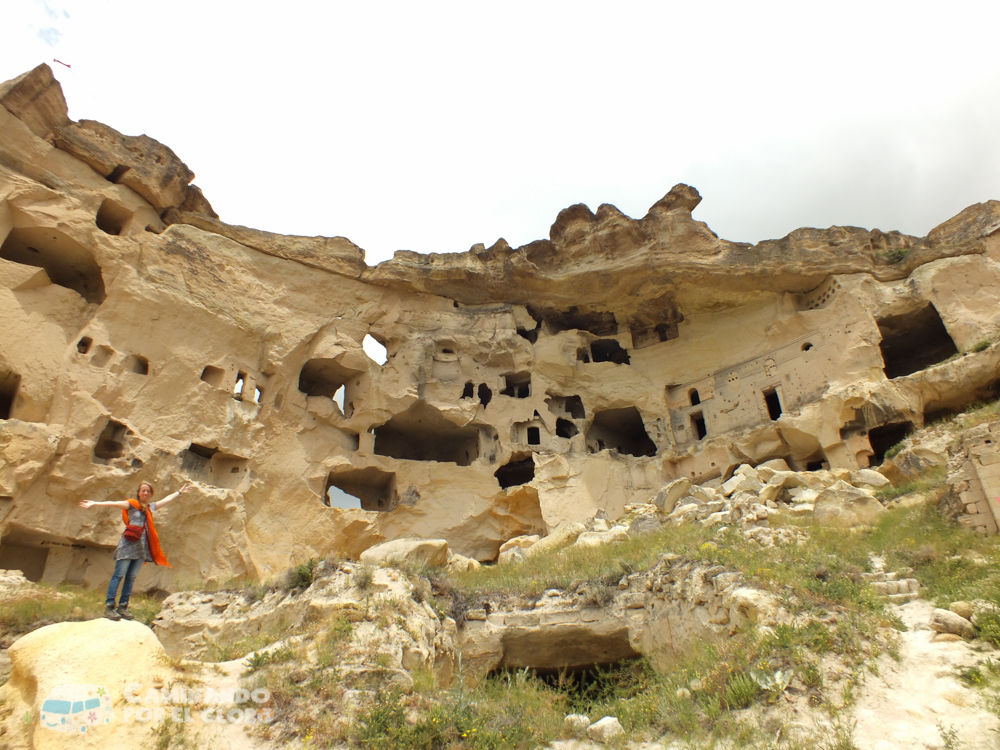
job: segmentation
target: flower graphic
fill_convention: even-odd
[[[92,724],[96,722],[97,718],[96,713],[92,711],[90,713],[89,711],[87,718],[88,718],[88,722]]]

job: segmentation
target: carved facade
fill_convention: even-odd
[[[502,242],[462,254],[421,256],[403,251],[379,266],[366,267],[361,250],[345,239],[287,237],[223,224],[191,181],[192,174],[170,150],[150,139],[125,137],[100,124],[69,122],[58,86],[45,66],[0,87],[0,439],[0,568],[21,568],[29,578],[98,585],[107,579],[121,524],[117,513],[79,510],[79,499],[120,499],[151,480],[161,496],[192,480],[200,489],[162,511],[161,536],[174,568],[145,573],[139,583],[168,590],[181,579],[274,575],[294,562],[335,552],[355,557],[376,541],[403,536],[444,537],[458,553],[489,561],[513,535],[546,533],[563,521],[588,519],[601,507],[613,517],[676,477],[727,478],[737,465],[784,457],[795,469],[876,465],[888,447],[930,417],[996,394],[1000,347],[988,346],[1000,326],[1000,203],[975,205],[921,238],[849,228],[806,230],[754,246],[724,241],[690,216],[701,197],[681,184],[636,221],[610,207],[565,209],[545,239],[514,250]],[[386,347],[387,360],[376,363],[361,347],[368,335]]]

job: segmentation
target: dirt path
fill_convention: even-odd
[[[857,722],[854,735],[859,750],[917,750],[947,747],[942,730],[956,732],[958,743],[952,747],[974,750],[1000,748],[1000,719],[983,708],[983,693],[967,686],[957,678],[959,669],[981,663],[987,658],[998,659],[998,652],[981,650],[981,643],[933,640],[935,634],[927,626],[934,607],[929,602],[917,600],[899,607],[898,612],[909,629],[901,635],[900,662],[883,655],[879,662],[880,677],[869,676],[861,689],[853,714]]]

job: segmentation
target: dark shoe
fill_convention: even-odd
[[[106,605],[103,615],[106,618],[114,621],[118,621],[122,619],[122,617],[116,609],[111,605]]]
[[[134,616],[129,612],[127,604],[126,606],[119,605],[116,611],[120,618],[125,620],[130,621],[134,620]]]

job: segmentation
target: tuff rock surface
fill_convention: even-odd
[[[880,463],[888,447],[928,420],[995,393],[1000,350],[993,342],[1000,324],[1000,202],[977,203],[920,238],[849,227],[796,230],[784,238],[751,245],[723,240],[691,215],[701,199],[694,187],[677,185],[639,220],[608,207],[573,206],[559,213],[548,238],[514,249],[502,241],[460,254],[399,254],[370,268],[361,249],[345,238],[301,238],[228,225],[217,217],[179,156],[147,136],[126,136],[101,123],[70,121],[59,85],[44,65],[0,87],[0,568],[21,570],[30,580],[104,585],[122,526],[116,511],[79,509],[80,499],[121,500],[150,480],[161,497],[188,481],[199,488],[157,514],[161,540],[173,567],[144,570],[138,588],[170,592],[186,580],[273,576],[294,563],[335,554],[354,559],[379,542],[412,537],[443,539],[465,565],[498,560],[502,545],[517,537],[577,536],[600,509],[614,519],[673,481],[718,482],[728,498],[759,492],[796,494],[799,514],[827,504],[806,480],[796,486],[735,472],[781,460],[786,470],[820,469],[849,474]],[[985,438],[970,446],[955,500],[970,527],[992,534],[1000,508],[985,501],[995,480]],[[728,511],[705,491],[680,516],[733,512],[764,520],[752,503]],[[895,457],[895,483],[931,459],[915,451]],[[387,361],[373,361],[361,346],[369,336],[386,346]],[[664,511],[684,493],[677,485],[660,499]],[[845,522],[870,522],[855,510]]]

